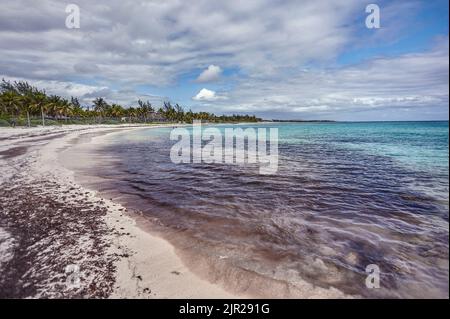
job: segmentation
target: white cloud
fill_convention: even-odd
[[[433,49],[426,52],[390,57],[382,57],[355,65],[331,68],[318,68],[301,71],[282,81],[277,78],[255,77],[239,80],[235,88],[227,93],[227,101],[218,101],[213,105],[216,109],[228,112],[273,113],[286,118],[320,118],[339,119],[358,118],[366,120],[391,119],[404,119],[410,117],[423,118],[448,118],[449,88],[449,59],[448,38],[442,38]]]
[[[448,47],[438,51],[383,58],[381,50],[379,58],[369,60],[364,64],[339,66],[335,61],[342,53],[374,48],[380,44],[393,43],[403,36],[413,34],[418,11],[422,5],[418,1],[407,5],[401,0],[390,1],[383,6],[382,29],[370,32],[364,28],[365,3],[358,0],[337,1],[289,0],[274,2],[270,0],[186,1],[173,0],[161,1],[103,0],[94,1],[76,0],[81,9],[81,29],[71,31],[65,27],[65,4],[58,1],[3,0],[0,12],[0,77],[19,78],[31,81],[43,81],[47,87],[65,95],[80,94],[87,102],[93,95],[103,94],[126,105],[133,103],[137,94],[147,87],[165,87],[164,92],[169,92],[173,83],[176,90],[181,75],[191,74],[200,67],[209,66],[197,78],[198,83],[220,79],[221,69],[235,69],[235,73],[222,82],[216,92],[205,89],[192,98],[201,108],[211,101],[215,112],[229,111],[254,112],[285,112],[314,117],[323,115],[334,118],[370,109],[419,107],[447,112],[444,105],[448,98]],[[126,87],[126,92],[113,89]],[[448,36],[440,42],[448,43]]]
[[[54,0],[36,3],[25,0],[4,0],[0,13],[0,57],[0,75],[43,80],[100,79],[112,86],[127,84],[140,85],[167,86],[174,82],[178,76],[196,69],[201,65],[211,65],[199,77],[200,82],[217,79],[220,70],[232,66],[248,74],[273,74],[280,67],[291,67],[310,60],[324,61],[334,57],[350,40],[351,28],[348,22],[353,19],[355,11],[360,9],[357,0],[350,0],[344,5],[331,1],[324,3],[313,0],[305,0],[300,3],[296,0],[284,1],[275,5],[270,0],[254,0],[244,3],[240,0],[231,0],[224,2],[212,2],[208,0],[189,2],[175,0],[161,1],[106,0],[94,2],[86,0],[77,0],[81,10],[82,27],[76,30],[70,30],[65,27],[64,3]]]
[[[204,101],[208,102],[220,100],[225,100],[226,98],[225,96],[217,95],[215,91],[209,90],[205,88],[204,88],[200,90],[197,95],[192,98],[193,100],[198,101]]]
[[[28,80],[24,78],[10,77],[4,77],[5,80],[13,82],[14,81],[23,81],[27,80],[30,84],[44,90],[48,94],[53,94],[68,98],[72,96],[78,97],[82,105],[86,106],[90,106],[95,98],[100,97],[106,98],[107,101],[111,103],[118,103],[124,106],[135,106],[138,100],[150,101],[152,105],[157,106],[161,105],[163,101],[169,100],[168,97],[140,93],[131,88],[122,88],[119,90],[115,90],[105,86],[99,86],[82,84],[62,81],[32,80]]]
[[[222,69],[218,66],[213,65],[209,65],[208,68],[203,71],[199,76],[196,81],[200,83],[207,82],[217,81],[219,78],[222,72]]]

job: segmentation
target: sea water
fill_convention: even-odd
[[[215,259],[265,278],[294,283],[300,278],[318,287],[339,289],[344,293],[366,297],[448,297],[449,234],[448,229],[448,121],[438,122],[367,122],[242,124],[238,127],[277,127],[279,132],[279,165],[277,174],[260,175],[254,165],[207,164],[203,163],[173,164],[170,159],[170,148],[175,142],[169,139],[171,128],[143,129],[112,135],[94,151],[95,163],[85,174],[103,178],[95,187],[131,208],[141,211],[172,238],[184,239],[172,241],[182,249],[203,258]],[[380,270],[380,289],[368,289],[366,282],[368,265],[377,265]],[[220,130],[234,125],[217,125]]]

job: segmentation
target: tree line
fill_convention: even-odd
[[[91,123],[105,123],[109,124],[127,122],[137,123],[160,122],[178,122],[191,123],[196,120],[219,123],[226,122],[257,122],[262,120],[252,115],[223,115],[219,116],[208,112],[194,112],[190,109],[187,111],[178,104],[174,104],[165,101],[162,106],[157,109],[148,101],[138,100],[135,106],[127,107],[114,103],[108,103],[102,96],[92,100],[92,105],[82,106],[77,97],[66,98],[56,95],[49,95],[43,90],[37,88],[24,81],[8,81],[3,79],[0,85],[0,122],[17,124],[18,123],[29,126],[39,124],[44,125],[59,123],[68,123],[82,124]]]

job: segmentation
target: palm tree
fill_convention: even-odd
[[[121,105],[117,104],[112,104],[111,107],[110,112],[112,117],[119,118],[123,115],[124,111],[123,107]]]
[[[30,114],[33,110],[32,109],[32,101],[34,94],[39,93],[38,89],[30,85],[28,82],[24,81],[16,81],[9,87],[13,87],[14,89],[19,95],[20,104],[21,110],[26,112],[27,118],[27,124],[29,128],[31,125],[30,118]]]
[[[42,125],[45,126],[45,113],[47,110],[50,104],[49,103],[48,98],[45,93],[46,92],[41,91],[37,91],[32,95],[31,96],[31,107],[35,109],[35,110],[39,110],[40,109],[42,120]]]
[[[190,108],[189,111],[185,113],[184,120],[187,123],[192,123],[195,115]]]
[[[137,108],[131,107],[130,106],[127,110],[127,112],[130,122],[136,117],[137,117],[138,113],[136,109]]]
[[[182,121],[184,118],[184,109],[177,103],[174,108],[175,110],[175,119],[178,121]]]
[[[72,108],[72,114],[78,117],[82,117],[83,116],[85,112],[83,108],[82,108],[80,103],[78,99],[79,98],[71,97],[71,103],[70,101]]]
[[[47,106],[47,112],[57,119],[61,116],[61,110],[60,112],[62,101],[63,100],[60,96],[54,95],[50,95],[52,96],[48,97]]]
[[[168,119],[173,121],[174,120],[176,119],[176,111],[174,107],[172,106],[170,102],[164,102],[162,112],[164,116]]]
[[[32,92],[28,93],[28,94],[20,96],[21,109],[24,111],[25,111],[27,118],[27,126],[31,128],[30,113],[33,112],[33,107],[32,103],[33,97]]]
[[[149,115],[155,111],[149,101],[144,102],[138,99],[138,107],[132,107],[125,109],[118,104],[109,105],[104,99],[100,97],[94,100],[92,108],[83,109],[76,97],[72,97],[70,101],[57,95],[47,96],[45,92],[38,89],[23,81],[16,81],[12,83],[8,81],[4,80],[0,82],[0,115],[15,116],[26,113],[28,126],[31,126],[30,116],[40,114],[42,118],[42,125],[45,126],[45,118],[46,114],[58,119],[65,115],[66,122],[72,115],[93,119],[98,122],[98,116],[101,119],[106,116],[110,116],[116,118],[123,116],[128,116],[131,121],[142,121],[147,122]],[[171,102],[164,102],[164,105],[157,110],[165,119],[171,121],[182,121],[190,123],[195,119],[214,122],[257,122],[262,120],[254,116],[234,114],[230,116],[223,115],[219,116],[208,112],[200,112],[184,111],[183,107],[178,104],[172,105]]]
[[[101,119],[105,114],[109,106],[108,104],[103,98],[99,97],[93,101],[94,111],[98,113],[100,116]]]
[[[138,102],[139,107],[138,108],[138,113],[143,116],[145,122],[147,122],[149,114],[153,112],[154,112],[154,110],[150,102],[149,101],[143,102],[143,101],[139,99]]]
[[[16,92],[12,91],[6,91],[1,94],[1,98],[0,100],[5,112],[7,115],[9,111],[12,115],[18,112],[19,110],[20,97]]]
[[[72,114],[72,106],[70,102],[66,99],[62,99],[58,110],[60,114],[64,115],[66,123],[68,121],[68,117]]]

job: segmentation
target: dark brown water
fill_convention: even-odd
[[[448,121],[428,136],[430,128],[402,126],[372,128],[358,132],[355,127],[334,127],[281,125],[279,147],[280,161],[278,174],[266,176],[258,174],[258,167],[217,164],[173,164],[169,157],[170,147],[175,143],[169,140],[170,129],[141,130],[110,136],[108,141],[87,154],[96,161],[83,174],[102,178],[102,182],[90,185],[127,206],[141,211],[159,225],[158,230],[177,236],[166,236],[178,247],[202,258],[222,260],[228,265],[294,284],[300,279],[321,287],[334,287],[346,293],[368,297],[448,297]],[[370,264],[377,264],[381,271],[381,289],[368,289],[365,284],[366,268]],[[427,150],[431,138],[435,148]],[[402,159],[403,152],[411,155]]]

